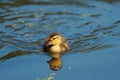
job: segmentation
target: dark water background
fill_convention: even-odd
[[[0,0],[0,80],[52,80],[54,77],[54,80],[120,80],[120,23],[120,0]],[[70,43],[71,50],[65,53],[62,57],[63,63],[63,67],[57,71],[53,71],[49,69],[49,65],[45,62],[51,58],[47,54],[42,51],[42,47],[44,40],[51,32],[58,32],[68,39],[69,45]]]

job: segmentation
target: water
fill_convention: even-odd
[[[26,1],[18,0],[1,0],[0,3],[0,80],[44,80],[44,79],[48,80],[53,78],[56,80],[62,80],[66,79],[73,80],[81,80],[79,79],[86,80],[119,80],[120,68],[120,53],[119,55],[120,49],[120,9],[119,11],[120,4],[120,0],[96,0],[92,1],[86,0],[71,0],[73,1],[64,0],[58,1],[60,0],[24,0]],[[45,39],[51,32],[58,32],[68,39],[69,45],[70,43],[71,50],[65,53],[62,57],[63,65],[61,69],[57,71],[53,71],[49,69],[47,62],[51,57],[47,53],[43,52],[42,47]]]

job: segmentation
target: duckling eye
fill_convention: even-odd
[[[58,37],[54,37],[52,40],[58,39]]]
[[[53,38],[54,41],[56,38]]]

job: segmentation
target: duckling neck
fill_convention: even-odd
[[[55,54],[60,54],[61,53],[61,49],[59,45],[53,45],[50,49],[50,53]]]

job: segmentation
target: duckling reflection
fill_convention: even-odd
[[[50,68],[50,69],[55,70],[59,70],[62,66],[62,62],[61,58],[51,58],[51,60],[46,62],[49,64]]]
[[[49,62],[51,70],[52,69],[59,69],[62,65],[61,57],[61,53],[62,53],[69,50],[69,46],[65,38],[63,37],[58,33],[55,32],[53,33],[49,36],[47,37],[43,48],[44,51],[47,52],[51,53],[52,58]],[[56,66],[57,64],[57,68]]]

